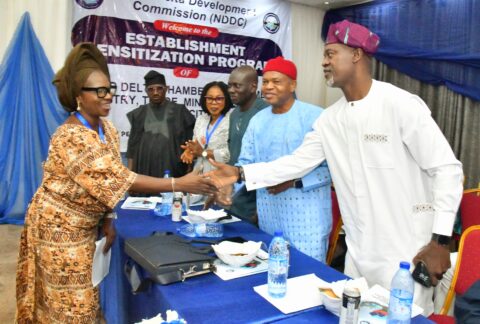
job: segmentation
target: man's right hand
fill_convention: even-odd
[[[216,185],[212,180],[207,178],[202,175],[199,175],[197,171],[194,171],[184,176],[179,178],[175,178],[175,187],[180,191],[192,193],[201,194],[212,195],[218,192]]]
[[[205,176],[210,178],[215,184],[219,189],[225,186],[232,185],[238,180],[239,176],[239,171],[237,167],[222,163],[216,161],[210,158],[209,161],[216,169],[205,174]]]
[[[450,259],[450,255],[449,246],[441,245],[434,241],[430,241],[427,245],[423,247],[413,259],[413,264],[416,265],[421,259],[425,264],[430,274],[433,286],[436,286],[441,279],[447,270],[451,267]]]

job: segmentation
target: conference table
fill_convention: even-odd
[[[155,231],[163,232],[167,231],[176,232],[178,228],[187,223],[183,221],[178,223],[172,222],[170,217],[155,216],[153,211],[127,210],[117,208],[118,217],[115,221],[117,237],[112,247],[112,253],[109,273],[100,286],[101,306],[108,324],[135,323],[147,318],[151,318],[160,313],[164,316],[167,309],[175,310],[189,323],[269,323],[273,322],[288,323],[337,323],[339,318],[320,306],[289,314],[284,314],[254,291],[253,287],[267,283],[267,272],[225,281],[212,273],[189,278],[184,281],[167,285],[152,284],[147,291],[135,294],[131,293],[131,287],[124,272],[124,266],[128,258],[124,251],[124,241],[128,238],[148,236]],[[289,278],[313,273],[323,280],[330,282],[345,279],[345,275],[310,257],[293,248],[291,248],[290,259]],[[248,223],[242,221],[224,224],[224,237],[240,236],[248,240],[261,241],[268,245],[272,237]],[[411,323],[433,323],[422,316],[416,316]]]

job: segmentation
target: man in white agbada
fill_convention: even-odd
[[[299,148],[291,154],[271,162],[246,165],[241,168],[217,164],[218,169],[210,175],[221,185],[244,178],[249,190],[275,185],[290,179],[300,178],[316,167],[326,159],[335,185],[345,230],[348,249],[345,264],[345,273],[352,277],[365,277],[370,286],[377,284],[389,289],[392,278],[401,260],[410,261],[415,265],[421,260],[425,263],[435,286],[450,267],[448,242],[452,232],[455,216],[461,199],[463,174],[461,164],[455,157],[448,143],[431,116],[428,108],[420,98],[390,84],[372,80],[370,68],[370,55],[377,50],[379,38],[363,26],[345,21],[330,26],[325,48],[323,64],[325,77],[329,86],[342,88],[344,96],[321,114]],[[426,288],[415,282],[414,302],[424,308],[424,315],[433,313],[433,288]]]

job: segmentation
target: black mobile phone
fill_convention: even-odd
[[[428,288],[432,287],[432,282],[430,274],[426,265],[423,261],[419,261],[415,267],[415,268],[412,274],[413,279],[422,285]]]

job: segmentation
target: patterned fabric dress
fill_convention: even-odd
[[[100,314],[98,288],[94,288],[91,281],[92,263],[99,222],[107,211],[111,211],[134,181],[137,175],[122,165],[120,158],[118,133],[109,121],[103,120],[106,144],[101,142],[97,133],[81,125],[65,124],[59,127],[51,139],[48,157],[44,165],[44,174],[42,182],[29,205],[21,238],[17,272],[17,310],[16,319],[18,323],[95,323],[99,321]]]

